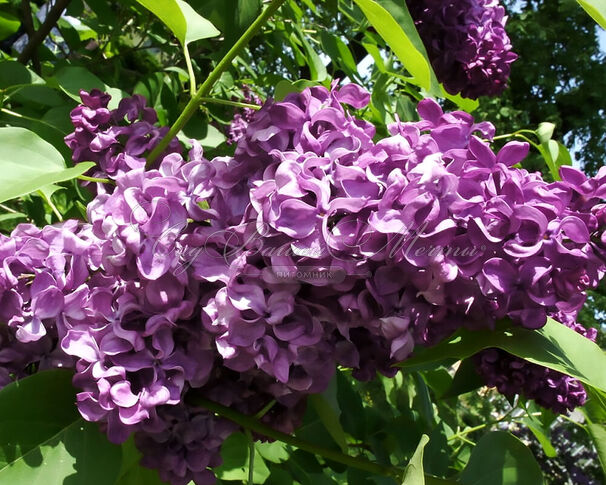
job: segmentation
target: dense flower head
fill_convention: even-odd
[[[336,329],[346,341],[352,328],[363,328],[376,338],[387,339],[389,352],[382,360],[401,360],[410,354],[415,343],[434,344],[461,326],[491,328],[498,319],[507,317],[528,328],[544,326],[548,313],[578,311],[584,300],[584,290],[595,286],[604,273],[604,261],[589,236],[597,227],[596,218],[589,210],[591,203],[580,208],[577,194],[591,186],[600,199],[602,178],[581,180],[574,169],[563,169],[564,181],[549,185],[538,175],[513,167],[527,155],[528,144],[511,141],[494,154],[488,142],[494,135],[494,127],[488,123],[475,123],[471,115],[462,112],[446,113],[431,99],[419,103],[420,122],[392,124],[389,137],[373,143],[374,128],[348,113],[342,103],[361,109],[368,101],[367,93],[350,85],[340,89],[315,87],[289,96],[282,102],[268,102],[249,126],[233,158],[212,160],[219,177],[215,194],[209,202],[211,210],[229,217],[215,222],[215,227],[230,225],[242,248],[262,256],[257,266],[271,273],[305,274],[305,268],[332,274],[332,278],[313,278],[303,283],[334,292],[341,308],[330,308],[333,315],[343,312]]]
[[[446,90],[452,94],[461,93],[464,97],[476,98],[483,95],[499,95],[506,87],[510,72],[510,66],[518,57],[513,53],[510,40],[505,30],[506,17],[504,9],[497,0],[408,0],[407,4],[439,81],[443,83]]]
[[[587,396],[586,391],[578,380],[554,370],[531,363],[516,357],[502,350],[493,348],[484,351],[475,357],[476,369],[488,387],[496,387],[500,393],[510,398],[520,394],[528,399],[532,399],[542,406],[560,414],[564,414],[585,403]]]
[[[158,119],[154,109],[146,106],[146,99],[140,95],[122,99],[117,107],[111,111],[108,107],[111,97],[95,88],[89,92],[81,91],[82,104],[73,109],[70,115],[74,131],[65,137],[66,144],[73,151],[72,159],[76,162],[92,161],[98,165],[92,175],[103,178],[113,178],[120,174],[145,167],[145,155],[152,150],[168,131],[168,127],[156,127]],[[164,153],[181,153],[181,147],[177,140],[173,139]],[[99,184],[98,189],[107,190],[107,186]]]
[[[0,374],[0,386],[42,367],[73,366],[78,408],[86,420],[100,422],[112,442],[122,442],[134,432],[145,464],[160,469],[161,477],[175,484],[211,484],[222,441],[238,427],[195,406],[196,398],[210,399],[250,416],[265,410],[262,421],[288,434],[300,424],[307,395],[325,391],[338,365],[351,368],[356,379],[372,380],[378,372],[392,377],[398,370],[392,365],[409,357],[416,345],[434,345],[461,327],[490,330],[503,317],[531,330],[542,327],[549,315],[593,340],[596,334],[575,323],[588,289],[596,286],[606,271],[606,168],[590,179],[574,168],[562,168],[560,181],[548,184],[540,175],[515,167],[528,153],[528,144],[511,142],[493,152],[494,127],[463,112],[445,113],[434,100],[420,102],[418,122],[396,122],[389,126],[389,136],[377,140],[375,127],[354,114],[369,103],[370,95],[357,85],[334,86],[329,89],[317,86],[265,104],[246,121],[233,156],[207,160],[196,141],[187,155],[173,142],[153,167],[146,167],[143,156],[165,133],[141,97],[123,99],[116,110],[108,110],[109,97],[101,92],[82,93],[83,104],[71,113],[77,131],[66,138],[76,161],[94,160],[111,185],[100,184],[87,209],[89,223],[70,221],[41,229],[21,224],[9,238],[0,235],[0,324]],[[478,357],[479,372],[505,395],[520,392],[562,413],[584,402],[584,390],[578,381],[490,349]]]

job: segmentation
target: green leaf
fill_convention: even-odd
[[[472,359],[468,358],[461,362],[456,372],[451,385],[445,393],[440,397],[445,398],[458,396],[474,390],[485,385],[480,375],[476,372],[475,365]]]
[[[554,140],[550,139],[538,145],[538,148],[545,161],[548,168],[554,180],[559,180],[559,173],[556,164],[556,160],[559,154],[559,148],[557,142]]]
[[[309,396],[308,401],[315,410],[325,428],[341,449],[343,453],[347,453],[347,441],[345,432],[339,420],[341,413],[337,400],[337,395],[336,378],[331,381],[330,387],[322,394],[313,394]]]
[[[136,0],[142,5],[153,13],[168,27],[183,46],[194,41],[218,36],[220,33],[213,25],[210,21],[199,15],[189,4],[182,0]]]
[[[44,80],[35,73],[17,61],[7,60],[0,62],[0,88],[3,89],[12,86],[35,84],[44,84]]]
[[[112,99],[109,104],[109,108],[113,109],[117,107],[124,94],[118,89],[110,87],[86,68],[78,66],[67,66],[58,70],[50,80],[49,78],[49,84],[54,83],[69,96],[77,102],[81,102],[79,94],[81,90],[89,91],[95,88],[110,94]]]
[[[282,101],[289,94],[293,92],[299,92],[303,91],[307,87],[315,86],[319,83],[312,81],[303,79],[293,82],[287,80],[283,80],[277,83],[275,87],[274,95],[274,99],[278,101]]]
[[[224,442],[221,448],[221,456],[223,460],[223,464],[214,470],[218,478],[225,480],[239,480],[245,482],[248,478],[249,440],[243,433],[237,432],[229,436]],[[255,452],[253,476],[253,483],[264,483],[270,474],[269,470],[262,457],[255,447]]]
[[[577,0],[578,2],[595,21],[604,29],[606,29],[606,3],[602,0]]]
[[[266,460],[273,463],[281,463],[286,461],[289,459],[290,455],[286,444],[280,441],[276,441],[272,442],[256,442],[255,447],[262,457]]]
[[[15,16],[11,14],[6,12],[0,11],[0,39],[5,39],[13,34],[18,31],[21,23],[19,19]]]
[[[460,483],[464,485],[540,485],[544,483],[541,470],[532,453],[522,442],[509,433],[501,431],[494,431],[483,436],[472,451],[469,461],[460,478]]]
[[[423,452],[426,445],[429,441],[429,437],[427,435],[423,434],[419,443],[409,463],[406,468],[403,478],[402,485],[425,485],[425,478],[423,464]]]
[[[180,40],[182,44],[187,44],[194,41],[209,38],[220,36],[220,31],[216,29],[211,22],[200,15],[186,2],[182,0],[176,0],[177,3],[186,21],[186,32],[184,40]]]
[[[505,328],[499,326],[494,330],[484,330],[472,331],[461,329],[452,336],[434,347],[417,351],[408,359],[399,365],[404,368],[431,362],[437,362],[448,358],[465,359],[486,348],[497,347],[530,362],[550,368],[576,378],[593,387],[606,391],[606,375],[603,371],[606,366],[606,355],[598,345],[574,331],[548,317],[546,325],[539,330],[530,330],[519,327]]]
[[[2,222],[17,219],[26,219],[28,215],[21,213],[7,213],[3,214],[0,214],[0,222]]]
[[[167,483],[160,479],[158,471],[144,467],[139,464],[142,455],[136,447],[132,436],[121,446],[122,458],[122,464],[118,479],[114,485],[167,485]]]
[[[8,385],[0,391],[0,483],[15,485],[73,484],[102,485],[114,485],[122,462],[120,448],[108,442],[105,436],[99,432],[97,424],[85,422],[79,415],[75,406],[75,391],[71,384],[72,373],[64,370],[53,370],[42,372]]]
[[[588,397],[588,399],[584,407],[585,412],[590,420],[597,423],[606,424],[606,393],[594,388],[590,386],[586,386],[586,390]]]
[[[360,393],[356,392],[352,385],[352,379],[342,371],[337,371],[337,395],[339,406],[341,410],[341,416],[340,421],[344,429],[353,436],[360,440],[366,439],[367,428],[366,415]]]
[[[604,476],[606,479],[606,427],[602,425],[594,423],[588,423],[586,426],[587,431],[589,434],[596,448]]]
[[[557,456],[556,451],[551,442],[549,436],[549,430],[544,427],[540,421],[531,415],[523,420],[528,428],[536,438],[542,447],[545,454],[548,458],[553,458]]]
[[[394,18],[387,9],[378,3],[372,0],[354,0],[371,24],[394,52],[409,73],[413,76],[416,83],[427,91],[435,95],[439,94],[436,90],[435,85],[432,81],[433,72],[429,63],[425,55],[419,49],[407,34],[402,27]]]
[[[45,186],[75,178],[90,169],[95,164],[91,163],[81,163],[72,168],[66,168],[61,154],[51,145],[34,133],[23,128],[15,127],[1,127],[0,132],[0,144],[3,148],[0,154],[0,171],[3,175],[0,185],[0,202],[15,198],[36,191]]]
[[[325,66],[318,54],[304,35],[301,32],[299,39],[305,53],[306,62],[309,67],[312,81],[316,81],[320,82],[327,78],[327,71]]]
[[[572,166],[572,158],[567,148],[561,143],[553,139],[549,139],[541,143],[538,148],[546,163],[554,180],[560,180],[559,172],[559,168],[564,165]]]
[[[349,48],[340,37],[326,30],[321,30],[321,38],[322,46],[324,50],[335,64],[342,67],[347,75],[350,77],[357,74],[357,65]]]
[[[536,130],[536,134],[540,142],[540,143],[544,143],[551,139],[555,128],[555,124],[548,122],[541,122]]]

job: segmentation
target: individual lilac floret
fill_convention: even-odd
[[[499,95],[506,87],[510,72],[510,66],[518,57],[512,50],[510,40],[505,30],[506,17],[504,8],[500,5],[498,0],[407,0],[407,4],[429,56],[432,65],[438,78],[448,92],[455,95],[460,92],[463,96],[475,99],[483,95]]]
[[[90,93],[83,91],[79,92],[83,103],[70,112],[75,131],[64,138],[66,143],[73,152],[72,159],[76,162],[92,161],[98,165],[92,174],[97,177],[113,179],[120,174],[145,167],[145,155],[152,150],[168,131],[168,127],[156,127],[157,117],[154,109],[146,106],[146,99],[140,95],[122,99],[117,109],[109,110],[108,106],[111,96],[94,88]],[[160,158],[171,153],[181,153],[181,145],[175,137]],[[101,184],[97,188],[104,192],[110,188]]]

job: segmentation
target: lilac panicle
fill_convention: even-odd
[[[461,93],[464,97],[475,98],[484,95],[494,96],[499,94],[506,88],[512,63],[517,59],[517,55],[513,52],[510,40],[505,30],[506,17],[504,9],[497,0],[406,0],[409,10],[428,53],[433,68],[439,81],[443,83],[446,90],[452,94]]]

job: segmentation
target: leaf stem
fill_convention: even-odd
[[[19,212],[3,204],[0,204],[0,209],[2,209],[10,213],[17,214],[19,214]]]
[[[400,478],[404,470],[390,466],[386,466],[363,459],[344,454],[338,451],[332,449],[328,449],[300,439],[296,437],[276,430],[260,422],[253,417],[246,415],[220,404],[198,396],[192,397],[191,402],[217,414],[251,431],[288,444],[300,449],[346,465],[351,467],[369,472],[373,474],[395,477]]]
[[[187,43],[184,43],[183,48],[185,60],[189,77],[190,90],[190,94],[192,98],[196,95],[196,83],[195,74],[192,63]]]
[[[262,106],[246,103],[244,103],[228,100],[219,99],[215,98],[204,97],[200,98],[200,103],[210,103],[230,106],[242,108],[254,109],[255,110],[260,110]]]
[[[109,179],[92,177],[83,175],[79,175],[77,178],[80,180],[98,183],[111,184],[115,184],[114,180]]]
[[[42,190],[38,190],[39,195],[45,200],[53,212],[60,222],[64,221],[62,215],[52,201],[50,196],[46,196],[48,195]]]
[[[240,53],[263,25],[277,10],[286,0],[272,0],[269,5],[249,27],[217,65],[202,84],[195,95],[188,103],[181,114],[172,126],[168,132],[147,157],[147,166],[151,165],[156,159],[166,148],[170,142],[185,125],[197,110],[202,98],[208,95],[224,71],[228,69],[235,57]]]

